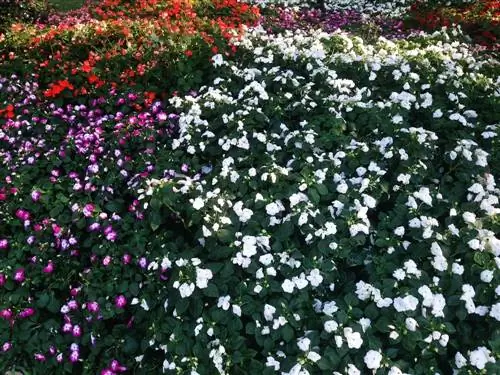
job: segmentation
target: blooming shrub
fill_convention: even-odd
[[[496,184],[500,163],[498,138],[500,86],[498,64],[474,54],[445,31],[392,41],[382,38],[371,44],[343,32],[329,33],[316,30],[269,34],[255,28],[234,43],[235,55],[214,54],[209,61],[213,76],[199,88],[191,77],[186,81],[195,91],[168,96],[162,103],[154,94],[116,88],[69,105],[53,97],[68,94],[75,88],[63,75],[42,90],[34,75],[28,80],[10,75],[0,80],[0,219],[0,369],[20,366],[37,371],[114,374],[118,373],[265,374],[453,373],[494,373],[498,370],[500,303],[499,271],[500,255],[499,189]],[[209,60],[208,54],[191,57]]]

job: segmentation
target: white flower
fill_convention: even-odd
[[[269,216],[274,216],[280,212],[281,211],[280,207],[277,203],[273,202],[266,205],[266,211]]]
[[[313,362],[316,362],[320,360],[321,359],[321,355],[313,351],[311,351],[307,354],[307,358]]]
[[[468,212],[464,212],[462,216],[465,222],[467,223],[474,224],[476,221],[476,215],[474,213]]]
[[[332,320],[329,320],[324,322],[324,330],[328,333],[330,333],[338,329],[338,324],[336,321]]]
[[[419,191],[414,193],[413,196],[418,199],[419,199],[425,203],[430,206],[432,206],[432,197],[431,197],[429,188],[425,187],[421,187]]]
[[[397,367],[395,366],[392,366],[389,371],[387,375],[408,375],[404,373]]]
[[[194,292],[195,286],[193,283],[188,283],[190,284],[184,283],[180,285],[178,289],[182,298],[188,297]]]
[[[489,270],[484,270],[480,273],[480,277],[481,281],[485,282],[486,283],[490,283],[493,279],[494,274],[493,271]]]
[[[309,338],[305,337],[304,337],[297,339],[297,345],[301,351],[305,352],[309,350],[311,342]]]
[[[227,296],[223,296],[219,297],[217,305],[217,307],[227,311],[229,309],[230,305],[230,300],[231,298],[228,294]]]
[[[455,363],[456,367],[460,369],[461,368],[467,365],[467,359],[459,352],[458,351],[455,355]]]
[[[280,362],[274,359],[273,357],[269,356],[267,358],[266,367],[273,367],[275,371],[278,371],[280,368]]]
[[[295,283],[288,279],[286,279],[282,284],[282,289],[287,293],[293,293],[293,291],[295,287]]]
[[[362,318],[359,320],[359,324],[361,325],[363,332],[367,332],[366,331],[371,325],[371,320],[368,318]]]
[[[163,372],[165,372],[167,370],[172,370],[176,369],[176,366],[174,362],[170,363],[166,358],[163,363]]]
[[[240,306],[238,305],[232,305],[232,310],[234,314],[240,317],[241,317],[241,315],[242,311]]]
[[[348,364],[347,374],[350,375],[361,375],[361,374],[360,370],[356,368],[357,367],[352,364]]]
[[[461,265],[457,263],[453,263],[452,266],[452,271],[453,273],[458,275],[462,275],[464,271],[464,267]]]
[[[324,304],[323,309],[322,308],[323,313],[329,316],[332,316],[337,310],[338,312],[338,308],[335,301],[331,301]]]
[[[378,369],[380,366],[382,358],[382,356],[379,352],[374,350],[369,350],[364,357],[364,361],[366,365],[369,369]]]
[[[321,275],[319,270],[317,269],[313,269],[307,277],[306,277],[309,281],[312,286],[315,287],[319,286],[322,282],[323,281],[323,277]]]
[[[212,61],[214,66],[217,67],[223,65],[224,62],[223,57],[221,54],[217,54],[213,56],[212,57]]]
[[[490,362],[494,363],[495,361],[491,354],[490,350],[483,346],[480,347],[478,347],[475,351],[470,352],[469,356],[471,365],[481,370],[484,369],[487,363]]]
[[[208,269],[204,269],[198,268],[196,270],[196,286],[201,289],[207,288],[208,286],[208,282],[213,276],[212,271]]]
[[[347,344],[350,349],[358,349],[362,346],[363,340],[360,333],[358,332],[353,332],[352,328],[348,327],[345,327],[343,331],[345,337],[347,341]]]
[[[498,321],[500,321],[500,302],[497,303],[491,306],[491,309],[489,315]]]
[[[408,295],[403,298],[399,297],[395,298],[393,302],[394,307],[398,312],[413,311],[415,310],[419,302],[417,298],[411,295]]]
[[[405,228],[404,226],[400,226],[394,229],[394,234],[401,237],[405,234]]]
[[[348,185],[343,181],[338,185],[337,184],[337,189],[336,187],[337,192],[342,193],[340,194],[344,194],[346,193],[348,189]]]
[[[369,233],[369,229],[367,225],[361,223],[357,223],[350,226],[349,229],[351,237],[357,236],[356,235],[360,232],[362,232],[366,234],[367,236]]]
[[[392,275],[395,279],[400,281],[405,279],[406,275],[405,271],[403,269],[399,268],[394,271]]]
[[[274,306],[267,304],[264,307],[264,317],[266,320],[267,321],[271,321],[273,320],[273,316],[276,311],[276,309]]]
[[[410,317],[407,317],[405,321],[406,328],[410,331],[416,331],[417,326],[418,328],[418,324],[417,322],[414,318]]]
[[[192,205],[194,209],[199,210],[204,207],[204,202],[202,198],[198,197],[192,201]]]
[[[149,311],[149,307],[146,300],[144,299],[143,298],[140,305],[145,311]]]

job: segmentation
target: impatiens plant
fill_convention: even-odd
[[[294,374],[494,374],[500,370],[500,191],[497,182],[500,171],[499,124],[500,86],[498,61],[476,53],[459,29],[375,35],[368,38],[355,27],[342,32],[335,27],[345,13],[355,22],[367,23],[365,15],[352,10],[304,11],[278,10],[254,29],[243,27],[231,38],[231,27],[217,29],[229,50],[211,44],[207,35],[148,35],[158,25],[150,18],[161,10],[174,16],[187,9],[207,21],[212,14],[227,20],[254,9],[238,2],[190,3],[163,9],[164,1],[107,1],[95,10],[103,19],[95,22],[78,12],[60,28],[24,26],[8,33],[6,45],[20,47],[4,59],[0,79],[0,371],[47,372],[57,374]],[[112,81],[111,64],[128,64],[136,50],[156,56],[150,72],[138,73],[145,55],[138,56],[125,78]],[[122,60],[117,54],[103,63],[98,46],[116,52],[111,41],[123,38],[131,43]],[[380,13],[411,2],[374,2]],[[50,48],[50,40],[58,42],[53,62],[38,60]],[[34,39],[45,49],[22,49],[21,38]],[[34,73],[19,65],[23,58],[38,67]],[[92,32],[100,29],[109,39],[104,45]],[[194,39],[204,47],[186,49]],[[85,61],[78,60],[80,46],[85,50]],[[51,80],[40,74],[50,66]],[[362,2],[353,2],[353,8],[362,10]],[[384,31],[383,18],[375,18]],[[153,47],[164,48],[157,56]]]

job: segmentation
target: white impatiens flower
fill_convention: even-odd
[[[196,271],[196,286],[201,289],[207,288],[208,286],[208,282],[211,278],[212,280],[213,275],[212,271],[209,269],[205,269],[197,268]]]
[[[491,311],[490,309],[489,316],[490,316],[498,321],[500,321],[500,302],[497,303],[491,306]]]
[[[364,357],[364,361],[366,365],[369,369],[375,370],[379,368],[381,364],[382,356],[378,351],[373,350],[369,350],[365,355]]]
[[[491,351],[485,347],[481,346],[474,350],[469,353],[469,357],[471,365],[481,370],[485,368],[487,363],[489,362],[494,363],[495,361],[494,357],[491,356]]]
[[[455,363],[456,367],[460,369],[461,368],[467,365],[467,359],[459,352],[458,351],[455,355]]]
[[[413,318],[412,317],[408,317],[407,319],[406,317],[405,324],[406,328],[410,331],[416,331],[418,325],[417,321]]]
[[[330,301],[332,302],[326,302],[323,306],[322,312],[326,315],[330,316],[331,317],[338,309],[337,305],[335,301]]]
[[[482,282],[486,283],[490,283],[493,280],[494,272],[490,270],[483,270],[480,274],[480,278]]]
[[[195,210],[199,210],[204,207],[205,204],[202,198],[198,197],[192,201],[192,205]]]
[[[395,298],[393,302],[394,307],[398,312],[413,311],[416,309],[419,302],[417,298],[411,295],[409,295],[402,298],[400,297]]]
[[[267,304],[264,307],[264,317],[266,320],[267,321],[272,321],[274,317],[274,313],[276,312],[276,308],[274,306]]]
[[[345,327],[343,331],[345,337],[347,342],[348,347],[351,349],[359,349],[363,343],[363,340],[360,333],[358,332],[354,332],[352,328],[350,327]]]
[[[297,346],[298,346],[300,350],[304,352],[309,351],[311,342],[309,338],[305,337],[304,337],[297,339]]]
[[[469,224],[474,224],[476,221],[476,216],[474,213],[470,212],[464,212],[462,216],[464,221]]]
[[[338,323],[336,321],[332,320],[327,320],[329,321],[325,321],[323,325],[324,329],[327,333],[330,333],[336,331],[338,327]]]
[[[318,269],[313,269],[307,277],[306,276],[307,279],[313,287],[317,287],[322,283],[323,279]]]
[[[394,229],[394,234],[401,237],[405,234],[405,228],[404,226],[400,226]]]
[[[266,363],[266,367],[273,367],[275,371],[278,371],[280,368],[280,362],[275,359],[271,356],[268,356],[267,359]]]
[[[292,281],[288,279],[286,279],[282,284],[282,289],[287,293],[293,293],[293,291],[295,287],[295,283]]]
[[[348,364],[347,373],[347,375],[361,375],[361,372],[356,366],[352,364]]]
[[[229,295],[227,296],[223,296],[219,297],[217,305],[217,307],[227,311],[230,307],[230,301],[231,297]]]

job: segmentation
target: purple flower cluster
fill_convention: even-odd
[[[264,25],[271,33],[273,29],[284,30],[290,30],[320,28],[327,32],[332,32],[340,29],[349,31],[358,30],[364,26],[371,25],[375,25],[383,36],[390,38],[402,38],[417,30],[406,29],[402,20],[389,18],[382,16],[368,16],[354,10],[336,10],[326,11],[318,9],[302,9],[298,11],[288,8],[276,8],[277,15],[273,17],[267,16],[262,21]]]

